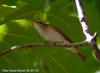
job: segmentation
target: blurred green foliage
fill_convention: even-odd
[[[20,45],[30,43],[34,41],[44,41],[44,40],[38,33],[34,27],[32,23],[32,20],[35,19],[41,19],[43,22],[48,23],[55,26],[59,28],[75,42],[77,42],[81,41],[85,39],[84,35],[83,35],[81,27],[77,17],[77,14],[75,6],[74,0],[0,0],[0,52],[4,50],[9,48],[14,45]],[[34,64],[39,69],[39,73],[96,73],[96,71],[100,69],[100,65],[96,60],[93,55],[92,48],[90,47],[82,47],[80,48],[81,52],[87,55],[87,60],[85,61],[83,61],[76,55],[64,48],[56,47],[36,47],[29,49],[31,48],[20,49],[10,53],[0,58],[0,71],[1,73],[2,69],[34,69]],[[83,0],[83,4],[89,24],[91,30],[98,33],[98,39],[100,35],[100,26],[99,20],[100,18],[100,7],[99,5],[100,1],[98,0]]]

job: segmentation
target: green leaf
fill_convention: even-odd
[[[40,19],[44,22],[50,23],[50,24],[59,28],[60,29],[75,42],[79,42],[85,40],[85,38],[82,31],[81,26],[78,20],[74,1],[70,0],[52,0],[49,4],[48,2],[46,7],[45,3],[46,5],[46,0],[20,0],[16,1],[4,0],[0,5],[0,52],[9,48],[15,45],[21,45],[26,44],[37,41],[44,41],[43,37],[40,36],[40,35],[34,27],[33,23],[32,22],[33,19]],[[0,57],[0,71],[4,70],[2,69],[8,69],[6,70],[12,69],[16,69],[14,70],[21,69],[25,69],[23,70],[30,69],[34,69],[36,68],[39,69],[39,73],[83,73],[96,73],[96,71],[100,69],[100,63],[97,62],[93,55],[93,52],[91,47],[86,47],[81,47],[80,50],[82,53],[86,54],[87,58],[86,61],[81,60],[80,57],[75,54],[64,48],[58,47],[37,47],[29,48],[19,49],[6,55],[2,57]],[[84,10],[85,10],[89,25],[91,30],[98,33],[98,39],[100,35],[99,24],[100,26],[99,20],[100,15],[99,13],[100,11],[98,6],[99,0],[92,0],[86,1],[84,0],[83,2]],[[12,8],[11,6],[15,4],[16,8]],[[41,65],[40,63],[41,59],[43,59],[43,63]]]

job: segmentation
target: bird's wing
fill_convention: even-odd
[[[34,22],[34,25],[37,30],[39,33],[44,39],[44,40],[52,42],[58,42],[69,43],[73,43],[73,41],[67,36],[59,29],[51,25],[42,23],[41,21],[36,20],[32,21]],[[79,54],[79,52],[78,48],[74,47],[72,48],[66,48],[73,52],[77,54]]]

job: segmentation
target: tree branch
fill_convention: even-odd
[[[76,5],[79,17],[79,20],[81,24],[83,32],[86,37],[85,41],[84,41],[77,43],[70,43],[56,42],[34,42],[29,44],[21,45],[17,45],[5,50],[4,51],[0,53],[0,57],[1,57],[17,49],[22,48],[31,48],[43,46],[59,47],[79,47],[83,46],[90,45],[92,46],[95,54],[98,59],[100,59],[100,50],[98,49],[96,41],[97,41],[96,36],[97,38],[97,33],[94,33],[94,35],[91,33],[87,22],[86,17],[82,8],[82,6],[80,2],[80,0],[75,0]]]
[[[76,43],[72,43],[66,44],[62,42],[34,42],[29,44],[21,45],[12,46],[11,48],[7,49],[0,53],[0,57],[4,56],[9,53],[15,50],[22,48],[29,48],[40,47],[41,45],[41,47],[45,46],[50,47],[48,46],[53,47],[79,47],[83,46],[90,45],[89,43],[83,41],[83,42]]]
[[[87,20],[85,14],[85,13],[82,8],[82,5],[81,0],[75,0],[77,10],[79,18],[79,20],[81,24],[83,32],[86,38],[86,40],[85,41],[89,43],[91,43],[92,46],[94,50],[94,52],[97,58],[100,59],[100,52],[97,46],[97,45],[96,41],[97,43],[96,36],[97,38],[97,33],[95,31],[94,35],[92,34],[88,25]]]

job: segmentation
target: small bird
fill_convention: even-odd
[[[45,41],[54,42],[58,42],[69,43],[73,43],[73,41],[67,36],[59,29],[58,28],[53,26],[49,24],[46,24],[38,20],[34,20],[33,22],[35,27],[39,33],[44,39]],[[73,47],[71,48],[66,48],[71,51],[72,51],[72,52],[77,54],[78,55],[79,55],[84,61],[86,57],[82,54],[79,52],[79,48]]]

